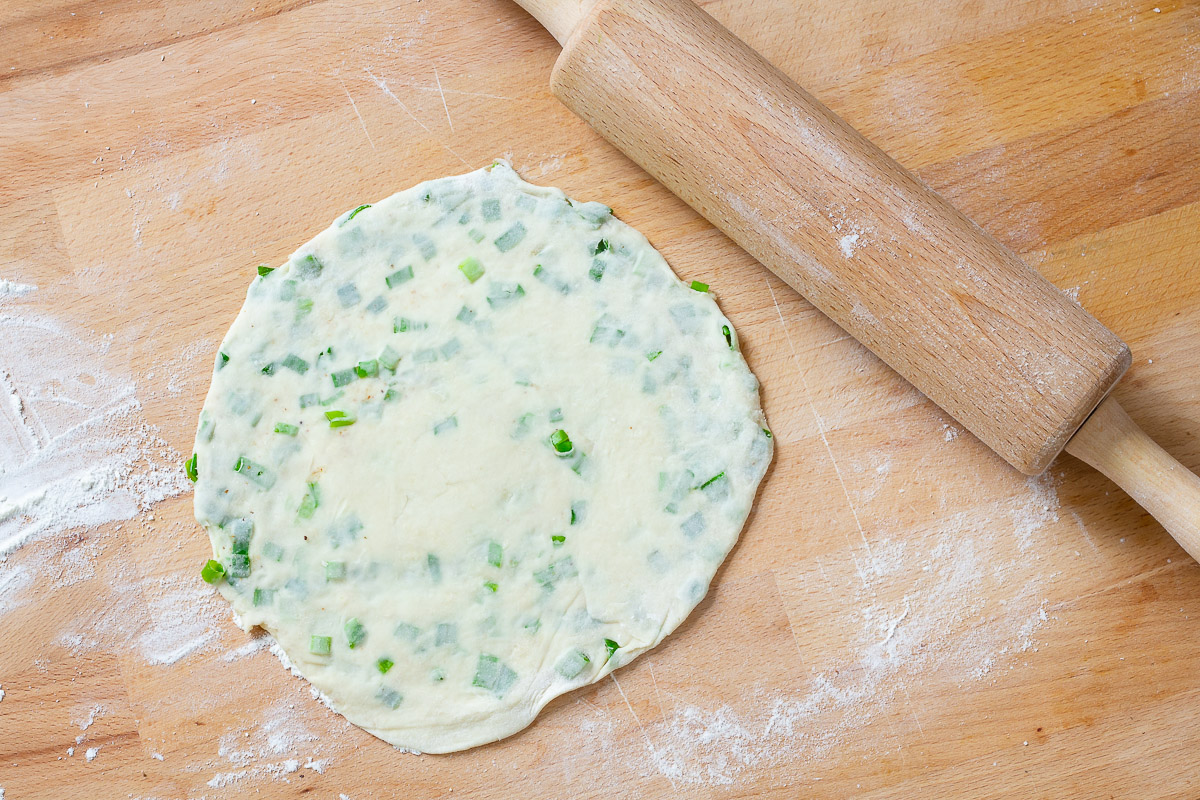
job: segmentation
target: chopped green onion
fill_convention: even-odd
[[[276,362],[271,362],[262,367],[261,373],[268,376],[273,375],[276,369]]]
[[[647,354],[647,361],[652,362],[658,358],[662,353],[661,349]]]
[[[694,538],[706,529],[706,522],[701,512],[696,512],[681,524],[681,529],[685,536],[689,538]]]
[[[432,553],[427,555],[427,566],[431,579],[436,583],[440,583],[442,576],[440,564],[440,559]]]
[[[456,316],[456,320],[463,323],[470,323],[474,320],[476,313],[464,305],[460,310]]]
[[[377,660],[376,665],[378,671],[382,674],[386,674],[394,665],[394,661],[385,657]]]
[[[704,293],[708,292],[709,286],[708,284],[697,280],[693,280],[690,284],[690,288],[695,291],[699,292]]]
[[[236,579],[249,577],[251,568],[249,555],[233,553],[229,559],[229,565],[226,571],[227,578]]]
[[[516,222],[506,231],[494,241],[495,246],[502,252],[506,252],[512,249],[523,240],[527,232],[525,226],[520,222]]]
[[[603,639],[609,660],[621,646],[617,642],[608,638]]]
[[[395,399],[401,396],[399,390],[393,387],[389,387],[386,391],[383,398],[384,402],[390,402]]]
[[[534,573],[533,578],[545,589],[553,589],[556,582],[560,579],[578,576],[578,571],[573,562],[572,557],[568,557],[552,563],[544,569]]]
[[[289,354],[280,362],[282,366],[290,369],[302,375],[310,368],[308,362],[298,356],[293,354]]]
[[[767,439],[772,439],[773,435],[771,431],[765,428],[760,429],[762,430]]]
[[[371,207],[371,205],[369,204],[360,205],[360,206],[353,210],[347,218],[346,222],[350,221],[358,214],[362,211]]]
[[[551,538],[553,546],[557,547],[565,544],[566,539],[565,535],[552,535]]]
[[[262,548],[264,557],[272,559],[273,561],[280,562],[284,554],[283,548],[273,542],[267,542]]]
[[[488,589],[490,592],[495,593],[498,591],[498,584],[492,581],[484,582],[484,587]]]
[[[607,239],[601,239],[596,243],[592,249],[592,255],[598,255],[611,249],[611,245]]]
[[[523,629],[531,635],[536,634],[541,626],[541,619],[534,619],[523,624]]]
[[[410,641],[415,641],[421,631],[415,626],[411,624],[402,622],[398,624],[393,634],[398,638]]]
[[[705,489],[717,481],[725,477],[725,473],[726,472],[722,471],[701,484],[698,488],[702,490]]]
[[[605,271],[605,264],[599,260],[594,260],[592,265],[588,272],[589,276],[593,281],[598,282],[602,279]]]
[[[256,463],[244,456],[240,456],[234,466],[234,471],[244,476],[264,489],[270,489],[275,481],[275,476],[265,467]]]
[[[386,345],[384,349],[378,357],[377,361],[379,365],[391,371],[395,371],[402,356],[394,349],[390,345]]]
[[[276,433],[283,434],[289,436],[294,437],[298,434],[299,430],[298,426],[284,422],[280,422],[275,424],[274,431]]]
[[[320,404],[320,398],[318,393],[307,393],[300,396],[299,401],[300,410],[312,406]]]
[[[198,455],[194,452],[191,457],[185,463],[185,472],[189,480],[194,483],[198,481]]]
[[[255,607],[270,605],[274,602],[274,590],[255,587],[252,602]]]
[[[457,428],[458,422],[455,416],[451,416],[435,424],[433,428],[434,435],[438,435],[446,431]]]
[[[503,547],[497,542],[491,540],[488,544],[488,549],[487,560],[490,565],[497,567],[502,566],[503,560]]]
[[[424,330],[428,327],[428,323],[424,322],[419,322],[403,317],[396,317],[394,320],[393,333]]]
[[[457,626],[452,623],[439,623],[436,628],[435,637],[435,646],[453,645],[457,643]]]
[[[326,636],[312,635],[310,638],[309,652],[315,655],[327,655],[331,654],[332,637]]]
[[[485,234],[481,231],[475,228],[471,228],[467,233],[468,237],[476,243],[481,242],[485,238]]]
[[[201,578],[207,583],[214,584],[223,578],[227,572],[224,567],[219,561],[213,560],[208,560],[201,571]]]
[[[374,377],[378,375],[378,361],[373,359],[359,362],[354,369],[355,374],[360,378]]]
[[[315,360],[318,366],[320,365],[320,362],[323,357],[327,357],[332,358],[333,354],[333,349],[331,345],[324,350],[318,353]]]
[[[481,213],[485,221],[498,221],[501,217],[500,200],[491,198],[481,202]]]
[[[337,561],[326,561],[324,564],[326,581],[329,582],[344,580],[347,574],[347,566],[345,562]]]
[[[393,710],[394,710],[403,702],[403,695],[399,692],[393,689],[385,687],[381,687],[378,693],[378,698],[384,705]]]
[[[280,301],[288,301],[294,299],[297,285],[297,281],[289,279],[282,282],[279,293],[279,297]]]
[[[344,629],[348,647],[352,650],[366,638],[366,630],[362,623],[356,618],[352,618],[345,623]]]
[[[344,411],[338,410],[332,410],[324,412],[331,428],[338,428],[353,425],[357,421],[355,417],[350,417]]]
[[[273,267],[270,267],[264,264],[257,267],[257,272],[260,277],[265,277],[269,275],[274,269]]]
[[[445,680],[445,673],[443,669],[439,668],[434,668],[430,673],[430,677],[432,682],[440,682]]]
[[[581,524],[584,518],[587,508],[587,501],[579,501],[572,504],[570,509],[571,513],[570,522],[571,525]]]
[[[372,300],[365,308],[366,311],[377,314],[386,309],[388,304],[384,297],[381,295]]]
[[[474,283],[484,274],[485,270],[478,260],[473,257],[469,257],[458,265],[458,269],[460,270],[470,283]]]
[[[297,265],[296,272],[298,276],[303,279],[308,279],[317,277],[321,272],[323,268],[322,262],[313,254],[307,254]]]
[[[412,279],[414,276],[413,267],[410,265],[392,273],[385,277],[385,282],[389,289],[394,288]]]
[[[296,300],[296,317],[298,318],[306,314],[310,313],[313,307],[313,299],[306,297],[298,297]]]
[[[496,308],[500,308],[508,305],[526,295],[525,291],[519,283],[513,283],[503,282],[493,284],[490,288],[489,293],[486,299],[489,305]]]
[[[361,301],[361,297],[356,287],[353,283],[348,283],[339,287],[336,293],[343,308],[349,308],[357,304]]]
[[[485,689],[501,698],[516,681],[517,677],[515,672],[501,661],[497,656],[481,653],[477,665],[477,670],[472,682],[473,686]]]
[[[331,373],[331,379],[335,387],[342,387],[354,381],[357,374],[355,368],[346,369]]]
[[[551,434],[549,440],[555,452],[561,456],[565,456],[570,455],[574,448],[568,434],[563,429],[558,429]]]
[[[324,407],[332,404],[345,394],[344,390],[340,390],[328,398],[320,400],[319,404]]]
[[[317,483],[309,481],[305,495],[298,509],[297,514],[300,518],[310,519],[313,515],[316,509],[320,504],[320,492]]]
[[[457,338],[453,338],[442,345],[439,349],[444,359],[448,359],[461,350],[461,343]]]
[[[580,650],[575,650],[562,658],[556,666],[556,671],[563,677],[567,679],[572,679],[578,676],[590,662],[590,658],[587,654]]]
[[[550,422],[560,422],[563,418],[563,413],[561,408],[555,408],[549,412],[548,418]]]
[[[730,349],[733,349],[732,335],[730,327],[727,325],[722,325],[722,331],[723,335]]]
[[[413,241],[418,247],[424,259],[428,261],[436,255],[437,251],[436,246],[432,240],[423,234],[418,233],[413,235]]]
[[[230,358],[226,353],[219,351],[218,355],[220,360],[218,363],[217,368],[218,370],[225,366],[229,362]]]

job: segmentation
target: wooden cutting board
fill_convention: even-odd
[[[239,308],[256,263],[278,263],[340,212],[423,180],[509,158],[525,178],[607,203],[654,242],[682,277],[708,282],[738,329],[779,448],[742,539],[697,612],[664,644],[604,682],[556,700],[529,730],[504,742],[447,757],[401,754],[330,713],[257,641],[239,631],[196,575],[208,552],[184,486],[127,521],[49,531],[0,564],[0,783],[4,797],[472,797],[1194,797],[1200,794],[1200,570],[1127,496],[1068,456],[1033,482],[1020,476],[559,105],[546,89],[557,46],[511,2],[275,0],[25,0],[0,6],[0,279],[39,287],[0,305],[0,316],[53,321],[41,359],[82,346],[109,379],[135,387],[139,443],[158,462],[187,457],[215,348]],[[1134,348],[1134,366],[1115,394],[1150,434],[1193,470],[1200,461],[1200,4],[1181,2],[858,0],[826,5],[787,0],[714,0],[706,9],[1050,277]],[[29,353],[0,340],[0,376]],[[51,380],[24,411],[60,400]]]

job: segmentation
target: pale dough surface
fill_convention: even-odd
[[[773,453],[754,378],[738,350],[736,335],[710,295],[683,284],[645,238],[597,203],[572,203],[561,191],[525,184],[507,164],[425,183],[339,219],[272,272],[256,279],[221,348],[196,439],[196,512],[230,578],[218,583],[245,627],[263,626],[275,636],[297,669],[349,720],[397,746],[428,752],[454,751],[502,738],[527,726],[550,699],[602,677],[663,640],[696,606],[738,536]],[[570,437],[566,456],[551,444],[557,430]]]

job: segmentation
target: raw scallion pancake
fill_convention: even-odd
[[[349,720],[397,746],[428,752],[454,751],[502,738],[527,726],[551,698],[599,679],[661,641],[694,609],[739,533],[773,452],[753,377],[740,353],[734,330],[702,284],[682,284],[645,238],[598,203],[574,203],[558,190],[527,185],[503,162],[487,170],[431,181],[344,215],[275,270],[262,267],[220,349],[188,470],[196,478],[195,515],[210,535],[215,557],[204,573],[231,602],[243,625],[269,629],[300,672]]]

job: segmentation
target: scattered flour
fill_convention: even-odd
[[[839,240],[839,247],[844,257],[848,259],[853,257],[859,241],[860,237],[859,233],[852,233],[842,236]]]
[[[24,296],[36,290],[38,286],[34,285],[16,283],[8,280],[0,279],[0,301]]]
[[[180,493],[188,487],[178,467],[180,457],[144,419],[133,381],[109,374],[100,364],[109,344],[106,339],[84,340],[54,320],[32,314],[10,315],[0,306],[0,424],[0,560],[33,539],[72,528],[87,528],[130,519],[157,502]]]
[[[91,747],[86,750],[85,757],[87,762],[91,762],[97,757],[100,747],[99,746],[95,747]]]

